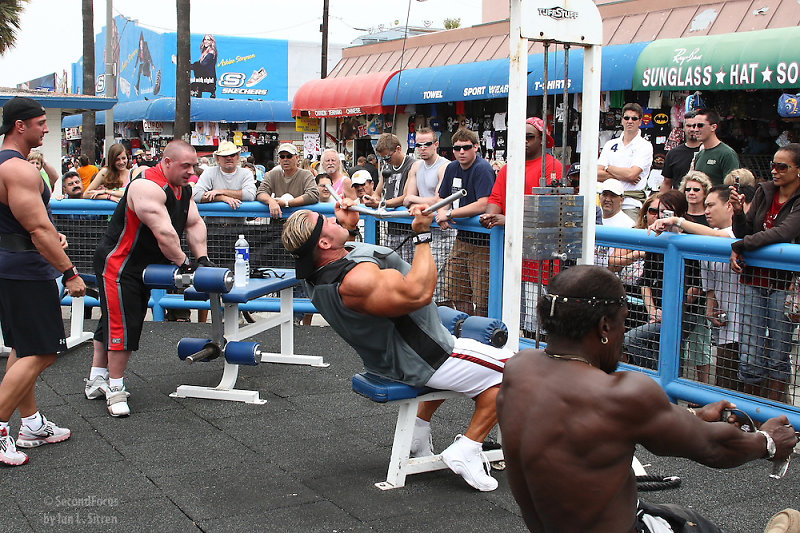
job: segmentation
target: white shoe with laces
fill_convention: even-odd
[[[109,392],[106,394],[107,406],[109,414],[114,417],[125,417],[130,415],[130,409],[127,402],[127,398],[131,395],[126,390],[124,386],[120,387],[110,387]]]
[[[0,431],[0,463],[10,466],[17,466],[22,465],[28,462],[28,456],[23,452],[17,450],[15,444],[14,440],[8,433],[8,428],[2,428]]]
[[[16,443],[17,446],[25,448],[31,448],[40,446],[44,444],[49,444],[61,442],[70,438],[72,432],[68,429],[59,427],[42,416],[42,426],[38,429],[34,430],[30,428],[24,423],[21,426]]]
[[[490,463],[480,447],[471,446],[464,435],[457,435],[453,443],[441,453],[441,457],[446,466],[455,473],[461,475],[468,484],[479,491],[494,491],[498,486],[498,482],[490,474]]]

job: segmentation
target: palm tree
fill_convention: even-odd
[[[14,46],[16,39],[16,33],[20,28],[20,16],[23,9],[23,3],[26,3],[30,0],[4,0],[0,2],[0,54],[4,54],[6,51]]]
[[[84,95],[95,95],[95,57],[93,19],[93,0],[82,0],[82,34],[83,40],[82,91]],[[81,155],[87,156],[91,165],[95,162],[95,111],[88,111],[83,113],[82,118],[81,151]],[[110,27],[105,31],[111,31]]]
[[[190,141],[190,100],[189,77],[190,49],[190,0],[176,0],[177,25],[176,40],[176,51],[177,59],[176,72],[174,138]]]

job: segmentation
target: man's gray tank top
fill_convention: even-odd
[[[347,248],[353,248],[345,257],[320,268],[305,282],[306,290],[313,304],[335,331],[353,347],[362,359],[365,369],[378,375],[414,386],[424,386],[433,374],[452,354],[455,339],[442,324],[435,304],[431,303],[406,315],[395,317],[380,317],[359,313],[344,306],[338,291],[340,283],[346,274],[359,263],[366,261],[374,262],[382,269],[393,268],[405,275],[410,269],[410,265],[401,259],[399,255],[388,248],[364,243],[347,243]]]
[[[438,169],[443,166],[447,165],[450,161],[443,157],[439,156],[433,166],[427,167],[424,161],[420,164],[416,175],[418,192],[418,196],[425,198],[436,196],[438,192],[437,183],[438,185]]]

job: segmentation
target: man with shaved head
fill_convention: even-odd
[[[94,353],[90,376],[86,381],[85,394],[88,399],[106,397],[108,412],[115,417],[130,415],[127,400],[129,394],[123,385],[123,374],[132,351],[137,350],[147,307],[149,292],[142,279],[143,268],[154,263],[171,263],[179,266],[183,272],[190,272],[197,266],[214,266],[207,258],[206,227],[192,198],[192,189],[189,183],[197,157],[194,148],[183,140],[174,140],[165,147],[162,160],[154,167],[148,168],[129,184],[110,221],[108,227],[95,252],[94,263],[101,303],[101,317],[94,338]],[[185,230],[187,244],[198,262],[192,263],[181,248],[181,236]]]
[[[671,403],[662,389],[649,376],[635,372],[617,372],[617,364],[622,354],[628,310],[623,285],[608,269],[593,265],[576,265],[551,278],[547,294],[541,297],[537,308],[540,326],[548,333],[548,345],[542,350],[524,349],[509,360],[505,367],[503,382],[497,398],[497,414],[502,433],[509,485],[529,530],[538,532],[635,533],[719,532],[723,531],[693,510],[669,504],[651,504],[640,500],[631,463],[637,443],[657,455],[684,457],[715,468],[730,468],[761,458],[776,461],[787,460],[798,440],[785,414],[765,421],[758,432],[746,433],[722,418],[722,410],[736,407],[725,400],[690,410]],[[772,517],[767,533],[797,533],[800,513],[789,508]]]

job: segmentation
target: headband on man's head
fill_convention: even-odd
[[[555,307],[557,302],[564,303],[573,303],[589,305],[593,307],[600,305],[617,305],[622,306],[626,304],[626,296],[624,295],[617,298],[604,299],[600,299],[596,297],[586,298],[566,297],[555,294],[545,294],[544,298],[550,298],[551,302],[550,309],[550,317],[554,317]]]
[[[306,241],[293,251],[290,252],[295,259],[295,274],[298,279],[306,279],[315,271],[313,252],[319,240],[321,234],[324,216],[318,214],[317,222],[312,232]]]

